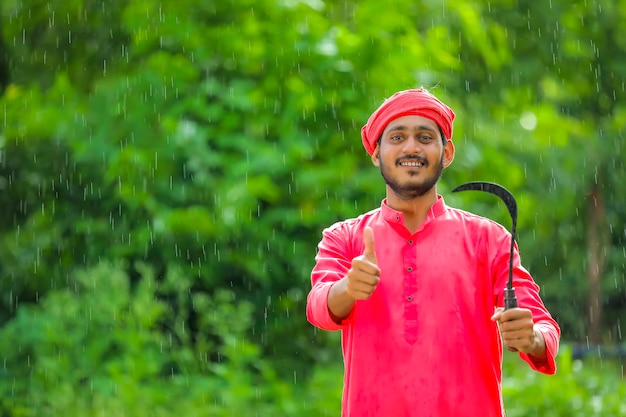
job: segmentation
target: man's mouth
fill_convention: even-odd
[[[403,167],[421,167],[425,166],[425,162],[424,161],[414,160],[404,160],[399,162],[399,165]]]

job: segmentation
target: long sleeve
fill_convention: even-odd
[[[556,374],[555,358],[558,352],[560,336],[560,328],[545,306],[540,296],[540,288],[528,272],[521,264],[520,256],[516,244],[513,259],[513,284],[519,307],[531,310],[536,329],[540,331],[545,339],[547,360],[539,362],[534,358],[520,352],[519,357],[529,364],[532,369],[545,374]],[[496,282],[497,306],[503,306],[504,290],[508,277],[508,252],[510,248],[510,236],[506,236],[501,242],[498,256],[494,257],[498,265],[494,266],[499,273]]]
[[[311,324],[324,330],[340,330],[350,321],[352,313],[340,323],[336,323],[330,315],[328,308],[328,296],[332,285],[346,275],[351,265],[352,257],[349,249],[351,245],[349,235],[346,224],[336,224],[324,230],[321,242],[318,245],[318,251],[315,258],[316,263],[311,274],[312,287],[307,298],[307,318]]]

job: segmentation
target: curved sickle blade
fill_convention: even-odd
[[[490,182],[468,182],[455,188],[452,192],[455,192],[469,190],[474,190],[487,192],[496,195],[505,203],[513,222],[513,231],[516,227],[517,217],[517,206],[516,201],[512,193],[502,186],[498,184]]]
[[[511,240],[509,262],[509,273],[507,287],[505,290],[505,309],[517,307],[517,300],[514,293],[512,274],[513,272],[513,259],[515,238],[516,234],[517,214],[517,204],[513,195],[505,188],[498,184],[490,182],[471,182],[460,185],[451,191],[456,192],[469,190],[484,191],[498,196],[505,204],[508,210],[512,220]]]

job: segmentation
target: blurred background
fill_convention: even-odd
[[[219,0],[162,2],[154,0],[2,0],[0,10],[0,416],[339,416],[343,370],[339,334],[317,331],[306,321],[304,308],[317,244],[323,227],[380,206],[385,184],[360,143],[360,129],[374,109],[396,90],[425,86],[455,110],[455,158],[437,188],[448,204],[484,215],[510,227],[507,210],[496,198],[480,193],[450,194],[451,188],[468,181],[496,181],[514,193],[519,205],[518,241],[523,262],[541,287],[543,299],[563,329],[557,376],[535,374],[511,352],[505,352],[503,384],[507,416],[626,416],[624,370],[626,308],[626,195],[625,191],[626,41],[619,28],[626,19],[626,0],[479,1],[413,0]]]

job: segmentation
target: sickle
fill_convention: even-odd
[[[517,220],[517,204],[513,195],[505,188],[498,184],[490,182],[469,182],[459,186],[451,191],[456,192],[470,190],[484,191],[498,196],[505,204],[508,210],[512,220],[511,240],[509,262],[509,272],[507,286],[505,289],[505,309],[513,308],[517,307],[517,301],[513,285],[513,259]]]

